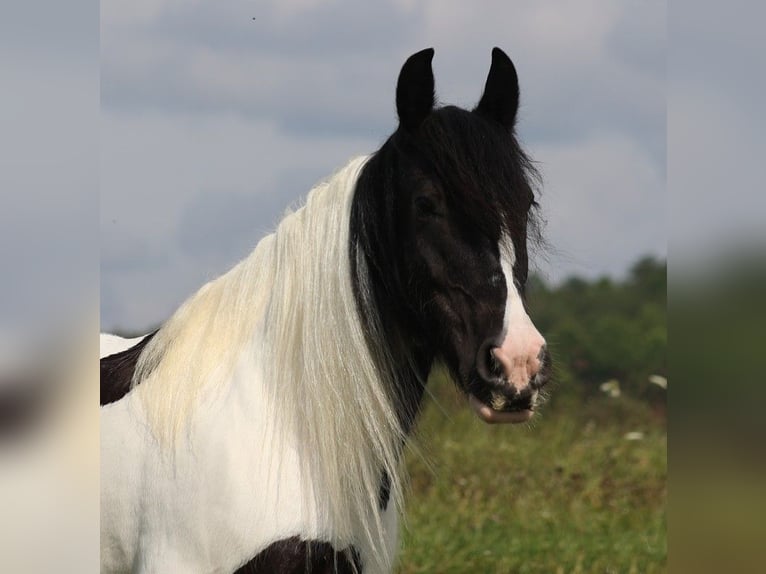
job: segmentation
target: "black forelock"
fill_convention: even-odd
[[[405,154],[418,157],[421,165],[431,169],[430,176],[440,182],[448,202],[459,212],[465,215],[468,224],[495,239],[504,231],[510,232],[522,228],[529,212],[527,235],[533,241],[540,238],[535,197],[540,178],[534,164],[521,148],[513,132],[479,114],[453,106],[446,106],[431,112],[415,134],[397,131],[387,143],[397,147]]]

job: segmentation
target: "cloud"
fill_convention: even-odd
[[[535,157],[542,158],[541,170],[546,175],[542,200],[547,218],[547,238],[551,248],[538,263],[549,279],[559,280],[572,273],[591,278],[607,274],[620,277],[626,270],[626,264],[646,254],[666,256],[666,211],[664,174],[648,154],[634,141],[624,137],[607,134],[601,134],[573,145],[549,144],[534,149]]]
[[[138,271],[143,272],[164,267],[170,262],[170,255],[167,250],[158,249],[156,245],[150,245],[145,238],[131,234],[125,234],[117,235],[102,229],[101,236],[101,274],[133,272]]]
[[[400,3],[378,1],[361,4],[350,0],[310,5],[306,10],[280,8],[280,3],[253,4],[242,1],[180,4],[171,1],[139,25],[105,17],[102,38],[102,100],[107,109],[136,110],[149,108],[171,114],[234,113],[258,119],[269,119],[296,133],[330,135],[344,132],[371,135],[385,130],[393,117],[393,100],[379,95],[389,93],[405,55],[432,44],[436,47],[437,88],[444,100],[474,104],[484,83],[491,46],[501,45],[515,58],[522,74],[524,114],[530,139],[576,138],[601,129],[642,129],[651,146],[664,139],[664,5],[660,2],[623,5],[619,10],[613,2],[600,0],[578,3],[551,1],[517,6],[502,2],[488,3],[483,14],[464,2],[428,2],[410,9]]]
[[[708,2],[693,6],[694,10],[684,10],[671,4],[670,13],[673,33],[669,60],[668,145],[673,168],[668,175],[668,182],[673,192],[669,197],[669,213],[672,218],[671,240],[674,256],[679,263],[707,264],[711,256],[731,248],[731,244],[752,243],[762,245],[766,240],[762,216],[766,210],[766,196],[757,183],[763,178],[763,151],[766,147],[766,133],[762,110],[766,87],[762,75],[753,72],[762,68],[762,22],[766,14],[766,7],[737,2],[725,5]]]
[[[270,122],[243,121],[226,115],[178,121],[178,117],[144,113],[139,115],[106,113],[102,119],[101,220],[102,248],[102,323],[105,328],[146,329],[168,316],[187,296],[245,256],[261,236],[272,229],[286,208],[306,195],[311,187],[357,154],[374,151],[378,141],[338,137],[317,145],[316,141],[281,132]]]
[[[73,319],[72,314],[96,298],[98,241],[96,219],[98,211],[97,174],[93,162],[97,154],[97,77],[89,63],[65,51],[46,59],[44,46],[35,46],[29,50],[17,45],[14,51],[0,57],[0,67],[3,71],[3,104],[0,108],[0,155],[3,159],[0,171],[0,199],[2,207],[2,224],[0,228],[0,267],[3,271],[0,305],[0,329],[35,328]],[[0,43],[14,40],[5,37]]]
[[[217,114],[226,112],[278,122],[285,129],[301,133],[380,133],[393,117],[393,99],[378,96],[384,89],[391,94],[401,55],[396,47],[406,44],[406,38],[416,33],[420,20],[409,10],[384,1],[359,3],[349,0],[311,5],[304,11],[286,11],[277,3],[254,4],[243,1],[190,4],[168,3],[164,9],[139,24],[114,18],[106,18],[103,39],[102,101],[106,109],[135,111],[148,108],[171,114]]]
[[[3,17],[0,21],[0,47],[4,53],[14,53],[18,59],[32,57],[38,60],[43,59],[49,62],[67,60],[71,63],[96,63],[99,37],[98,22],[98,4],[92,0],[73,2],[57,2],[29,0],[4,7]]]
[[[107,298],[153,299],[150,304],[103,310],[103,323],[128,325],[166,316],[182,297],[241,258],[284,208],[353,155],[374,151],[395,127],[394,90],[399,67],[408,55],[429,45],[437,48],[434,63],[437,92],[441,101],[471,107],[478,100],[489,68],[491,47],[501,46],[513,57],[519,71],[523,97],[518,131],[541,165],[547,188],[542,199],[551,245],[566,246],[569,256],[553,258],[550,275],[620,273],[643,251],[662,252],[663,229],[655,220],[662,206],[665,152],[664,2],[616,3],[606,0],[589,0],[576,4],[562,0],[529,3],[485,2],[481,7],[451,0],[370,2],[300,0],[285,2],[142,0],[104,5],[102,16],[102,228],[116,244],[140,237],[145,249],[166,255],[168,264],[160,270],[149,256],[145,266],[116,258],[103,276]],[[612,239],[604,245],[590,235],[598,228]],[[629,215],[641,224],[628,224]]]
[[[182,214],[177,237],[180,250],[187,255],[219,258],[236,261],[246,256],[261,237],[275,228],[286,208],[287,196],[282,193],[271,193],[247,194],[219,191],[199,194],[187,204]],[[295,197],[296,201],[300,198],[301,194]]]

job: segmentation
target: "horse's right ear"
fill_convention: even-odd
[[[499,123],[509,129],[513,129],[519,102],[519,90],[517,73],[511,59],[500,49],[496,47],[492,51],[492,60],[490,69],[483,94],[475,111]]]
[[[409,57],[400,71],[396,91],[396,104],[400,125],[408,131],[415,131],[435,106],[434,79],[431,64],[435,49],[429,48],[416,53]]]

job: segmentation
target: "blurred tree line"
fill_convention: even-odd
[[[607,277],[590,281],[574,277],[555,287],[548,286],[539,276],[532,276],[528,282],[527,293],[530,314],[539,330],[546,337],[554,362],[554,379],[558,381],[556,393],[569,389],[586,397],[598,393],[602,383],[616,379],[623,393],[658,404],[665,402],[665,391],[649,382],[650,375],[667,376],[667,263],[648,256],[634,263],[625,281],[615,281]]]
[[[622,393],[634,398],[647,400],[655,406],[666,402],[666,392],[649,382],[649,375],[667,376],[667,262],[645,256],[632,266],[625,280],[617,281],[606,277],[591,281],[576,277],[570,278],[557,287],[550,286],[538,275],[532,275],[527,284],[527,298],[532,320],[547,340],[554,364],[554,400],[561,395],[578,394],[586,398],[600,392],[601,384],[617,379]],[[135,336],[143,333],[121,332],[122,336]]]

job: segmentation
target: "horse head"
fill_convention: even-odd
[[[517,141],[514,131],[519,99],[518,79],[514,66],[506,54],[496,47],[482,97],[474,110],[436,106],[432,67],[433,49],[423,50],[408,58],[400,73],[395,96],[399,127],[371,160],[360,181],[372,190],[367,200],[368,215],[378,221],[367,230],[367,251],[382,294],[378,298],[384,316],[412,339],[414,347],[432,359],[442,360],[480,418],[491,423],[527,421],[533,414],[540,391],[548,378],[550,361],[545,341],[528,316],[525,303],[525,287],[528,271],[527,236],[536,232],[536,204],[533,191],[534,168]]]

